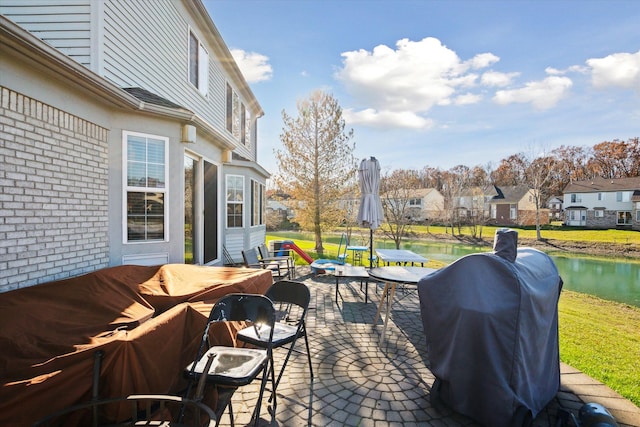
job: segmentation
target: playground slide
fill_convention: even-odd
[[[292,241],[283,241],[281,247],[281,249],[289,249],[293,250],[305,260],[306,262],[310,264],[314,262],[315,261]]]

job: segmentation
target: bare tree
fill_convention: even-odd
[[[322,231],[342,222],[345,217],[343,198],[354,186],[357,166],[353,154],[356,145],[352,142],[353,130],[345,132],[345,122],[342,116],[342,110],[337,101],[332,95],[316,90],[307,98],[297,102],[298,117],[294,118],[282,112],[284,127],[280,137],[284,149],[274,151],[280,169],[275,179],[277,186],[298,202],[296,209],[296,220],[304,229],[313,231],[315,236],[315,249],[319,256],[323,256]]]
[[[419,186],[419,180],[416,172],[409,170],[396,170],[389,174],[386,174],[381,177],[380,190],[382,203],[386,221],[381,227],[383,234],[393,240],[397,249],[399,249],[403,238],[410,230],[412,211],[410,207],[411,192]]]

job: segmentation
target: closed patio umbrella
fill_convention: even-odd
[[[368,159],[363,159],[358,170],[359,183],[361,192],[360,204],[357,219],[358,224],[370,228],[370,268],[373,260],[373,231],[379,227],[383,220],[384,215],[381,201],[379,193],[380,177],[380,166],[375,156]]]

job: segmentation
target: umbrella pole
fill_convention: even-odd
[[[370,268],[374,267],[373,266],[373,231],[370,227],[370,255],[369,260]]]

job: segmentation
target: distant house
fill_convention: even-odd
[[[131,263],[147,265],[169,263],[223,264],[223,246],[235,256],[245,248],[265,242],[265,184],[270,174],[258,164],[256,125],[263,112],[201,0],[156,0],[152,1],[88,0],[65,1],[51,0],[1,0],[0,7],[0,115],[3,125],[0,211],[9,218],[0,233],[3,248],[12,248],[0,258],[0,292],[85,273],[104,267]]]
[[[409,199],[408,202],[409,212],[411,221],[420,222],[438,219],[442,217],[444,209],[444,197],[439,191],[434,188],[422,188],[420,189],[410,190],[408,194]]]
[[[484,221],[490,217],[490,208],[489,201],[499,194],[494,185],[485,187],[472,187],[463,189],[456,201],[453,203],[454,207],[457,211],[458,217],[462,219],[467,218],[469,221],[476,220]]]
[[[596,178],[589,180],[571,182],[564,188],[563,192],[565,211],[565,223],[569,226],[577,226],[593,228],[622,228],[640,230],[640,177],[614,179]]]
[[[549,210],[549,216],[551,220],[560,220],[564,218],[563,211],[563,196],[553,196],[548,199],[546,206]]]
[[[498,225],[518,225],[523,226],[536,224],[536,219],[535,190],[531,189],[525,185],[517,186],[494,186],[497,194],[488,201],[490,212],[490,223]],[[548,224],[549,220],[548,209],[540,208],[540,224]]]

